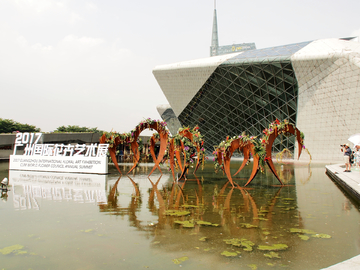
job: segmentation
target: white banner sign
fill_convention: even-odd
[[[37,171],[60,172],[83,173],[87,173],[108,174],[108,166],[107,157],[96,157],[74,156],[36,156],[14,155],[10,155],[10,170],[20,170]]]
[[[44,171],[53,172],[89,173],[102,174],[108,174],[108,164],[107,160],[108,144],[70,144],[41,144],[42,133],[17,133],[15,139],[13,155],[10,155],[10,170]],[[16,155],[18,149],[24,151],[23,155]]]

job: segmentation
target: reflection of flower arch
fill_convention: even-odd
[[[125,143],[129,143],[132,151],[134,155],[134,164],[128,173],[135,169],[139,162],[140,158],[140,153],[138,149],[139,145],[137,142],[137,140],[141,132],[146,129],[156,130],[159,134],[160,140],[160,150],[157,158],[154,160],[155,164],[149,175],[151,175],[156,168],[158,168],[161,161],[162,160],[166,150],[168,137],[168,132],[166,129],[166,123],[154,120],[149,118],[139,123],[130,133],[119,134],[114,132],[108,133],[104,133],[100,139],[100,143],[109,143],[109,152],[113,162],[120,174],[121,172],[116,159],[116,147],[120,144]],[[155,144],[152,146],[155,147]]]

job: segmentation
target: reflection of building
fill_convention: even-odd
[[[349,136],[357,132],[360,125],[359,111],[360,95],[360,44],[352,38],[334,38],[293,44],[263,49],[253,50],[154,67],[153,73],[169,103],[166,111],[173,111],[172,121],[179,120],[181,126],[192,126],[198,125],[205,138],[205,146],[209,153],[213,150],[213,146],[217,145],[229,135],[234,136],[245,132],[251,135],[258,136],[262,134],[263,129],[276,119],[282,120],[287,119],[294,123],[305,135],[305,144],[314,160],[341,160],[339,145],[344,144]],[[274,152],[278,152],[286,148],[295,152],[294,137],[280,137],[274,142]],[[170,127],[171,133],[177,132]],[[302,158],[308,159],[305,153]]]

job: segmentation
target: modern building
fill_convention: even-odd
[[[295,124],[305,135],[305,145],[312,155],[313,160],[326,160],[337,161],[342,160],[340,144],[348,143],[347,139],[353,134],[360,133],[360,43],[353,38],[332,38],[305,42],[275,47],[245,51],[155,67],[153,73],[169,103],[157,108],[164,121],[171,122],[170,131],[174,134],[180,126],[199,126],[201,132],[205,137],[205,146],[209,154],[213,151],[213,146],[218,144],[228,136],[240,135],[244,132],[250,135],[261,136],[263,130],[275,119],[282,120],[286,119]],[[286,148],[296,153],[295,137],[279,137],[274,145],[274,153]],[[305,152],[302,158],[309,159]]]

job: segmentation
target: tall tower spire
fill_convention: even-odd
[[[212,36],[212,40],[210,50],[210,56],[214,56],[217,55],[219,43],[218,40],[218,33],[217,22],[216,5],[216,0],[214,0],[214,10],[213,21]]]

